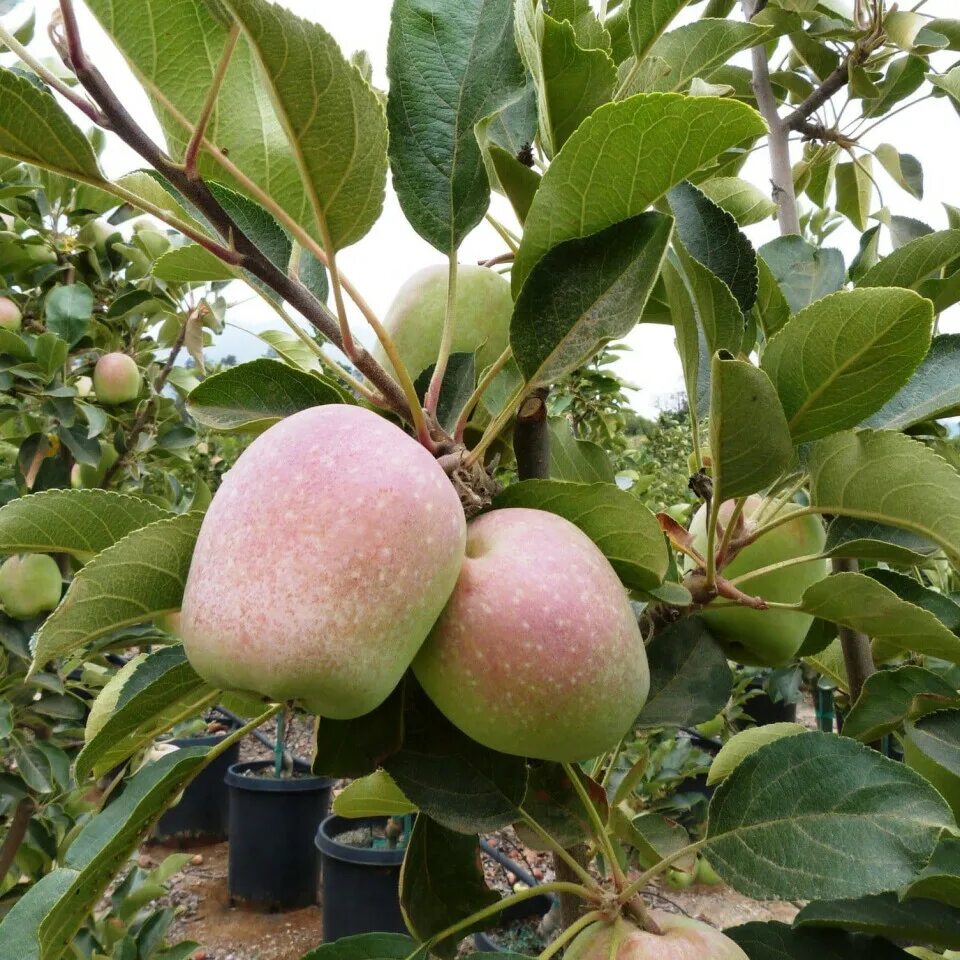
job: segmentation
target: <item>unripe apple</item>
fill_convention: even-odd
[[[902,745],[905,764],[918,773],[934,787],[948,803],[956,816],[960,816],[960,776],[936,762],[916,746],[908,737],[903,737]]]
[[[100,459],[97,465],[75,463],[71,471],[71,487],[76,488],[95,488],[100,486],[108,469],[117,461],[119,454],[112,443],[100,442],[101,454]]]
[[[276,700],[299,699],[322,717],[346,719],[365,714],[380,704],[398,683],[444,606],[457,579],[464,554],[465,520],[459,497],[438,463],[423,447],[390,422],[359,406],[329,405],[303,410],[268,429],[242,454],[217,491],[203,521],[186,584],[179,626],[189,660],[202,677],[218,688],[263,694]]]
[[[466,557],[455,590],[413,665],[418,681],[442,713],[468,736],[495,750],[541,759],[573,762],[593,757],[615,744],[629,730],[645,702],[649,687],[649,671],[641,635],[625,590],[604,555],[584,533],[564,518],[540,510],[509,508],[483,514],[468,527]]]
[[[5,329],[14,333],[19,332],[22,326],[22,314],[17,304],[11,299],[4,297],[0,297],[0,329]]]
[[[100,259],[107,258],[110,252],[108,246],[111,237],[119,237],[119,231],[117,227],[102,219],[97,219],[86,222],[79,232],[77,238],[80,243],[93,248]]]
[[[756,610],[741,606],[714,607],[709,604],[699,613],[714,636],[724,647],[729,658],[743,664],[765,666],[780,666],[792,660],[802,644],[813,618],[810,614],[778,609]],[[819,517],[804,514],[784,523],[763,535],[742,550],[721,572],[726,579],[733,579],[749,572],[786,560],[821,553],[825,544],[825,531]],[[829,572],[828,560],[813,560],[755,577],[738,585],[745,593],[775,602],[794,603],[799,601],[808,587],[824,578]],[[694,547],[703,555],[706,551],[706,508],[702,506],[691,522],[690,531],[694,537]],[[745,528],[754,527],[767,501],[752,495],[747,500],[743,513]],[[733,507],[733,501],[727,501],[719,508],[721,527],[729,520]],[[796,512],[801,508],[793,503],[783,507],[784,513]]]
[[[695,873],[671,868],[666,871],[664,878],[667,885],[674,889],[686,889],[693,885],[696,879]]]
[[[695,874],[697,883],[713,886],[723,884],[722,879],[706,858],[700,856],[697,861]]]
[[[461,264],[458,269],[452,353],[477,353],[476,368],[478,373],[494,362],[508,345],[513,304],[510,283],[495,271],[481,266]],[[448,283],[448,266],[444,264],[425,268],[412,275],[399,290],[383,322],[397,346],[401,359],[413,379],[437,360],[445,317]],[[391,371],[392,367],[378,342],[373,351],[375,357]]]
[[[60,603],[62,587],[61,572],[55,560],[47,554],[29,554],[22,557],[14,556],[7,559],[0,567],[0,602],[8,616],[20,620],[29,620],[44,612],[52,610]]]
[[[108,404],[122,404],[134,400],[140,392],[141,382],[140,372],[133,358],[123,352],[113,352],[104,355],[97,362],[94,369],[93,381],[98,401]]]
[[[162,615],[155,621],[158,628],[163,631],[175,637],[179,637],[181,633],[181,612],[177,610]]]
[[[657,933],[648,932],[621,917],[611,922],[599,921],[586,927],[568,946],[564,955],[565,960],[748,960],[747,956],[739,946],[720,931],[702,922],[681,915],[651,910],[649,914],[661,932]]]

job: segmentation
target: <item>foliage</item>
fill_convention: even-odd
[[[408,676],[373,712],[318,722],[316,772],[363,777],[360,809],[418,813],[403,872],[401,900],[413,940],[367,936],[320,948],[352,960],[451,953],[463,933],[494,924],[503,906],[477,869],[476,833],[513,823],[565,862],[575,880],[542,888],[647,924],[638,896],[651,879],[704,853],[725,882],[750,897],[811,900],[794,927],[755,924],[734,934],[751,956],[853,955],[865,945],[897,955],[896,942],[955,946],[956,818],[944,795],[960,775],[960,608],[952,595],[960,556],[960,458],[936,421],[960,410],[955,342],[933,332],[960,295],[960,211],[946,206],[947,229],[935,230],[884,205],[874,179],[881,168],[908,197],[923,193],[922,161],[891,143],[869,150],[862,133],[920,99],[937,98],[948,123],[958,109],[958,23],[866,0],[852,14],[807,0],[745,1],[743,21],[726,0],[587,3],[583,0],[395,0],[391,18],[386,94],[371,87],[365,58],[349,61],[323,27],[267,0],[89,0],[88,7],[131,66],[162,123],[165,148],[149,140],[89,59],[69,0],[53,34],[68,80],[3,30],[0,39],[24,66],[0,71],[0,204],[14,219],[0,235],[4,283],[25,316],[24,330],[0,329],[3,462],[0,550],[63,554],[67,596],[26,646],[35,625],[5,628],[11,718],[0,717],[16,757],[14,788],[39,801],[38,820],[60,841],[59,798],[86,711],[67,683],[71,671],[106,681],[105,650],[166,643],[129,664],[98,694],[79,775],[134,758],[148,739],[218,695],[155,623],[180,605],[202,513],[240,439],[318,404],[362,403],[398,424],[450,474],[468,516],[516,505],[558,513],[592,539],[637,605],[652,693],[622,742],[580,766],[489,751],[453,725]],[[183,751],[130,775],[118,799],[86,817],[65,850],[50,841],[0,930],[0,956],[60,960],[138,838],[210,755]],[[849,734],[746,732],[727,750],[709,806],[674,789],[711,765],[679,731],[723,713],[726,727],[742,722],[748,676],[735,677],[699,609],[736,604],[761,621],[772,610],[813,621],[799,655],[849,697]],[[388,170],[411,228],[448,258],[447,308],[433,371],[405,371],[379,321],[336,258],[370,231],[382,210]],[[493,190],[508,197],[518,223],[497,226],[514,290],[509,350],[483,370],[470,355],[453,355],[458,249],[485,216]],[[610,361],[638,322],[671,324],[686,384],[684,400],[652,426],[635,420]],[[750,580],[768,575],[789,584],[796,556],[732,576],[729,565],[740,551],[796,518],[831,524],[819,559],[837,570],[787,601],[752,594]],[[224,321],[224,283],[244,280],[292,332],[265,336],[278,355],[205,375],[203,342]],[[96,357],[119,349],[136,358],[144,386],[138,401],[109,408],[82,395]],[[108,179],[89,136],[61,108],[63,99],[135,150],[149,171]],[[355,339],[347,299],[370,323],[397,373],[393,377]],[[772,199],[738,178],[748,154],[769,145]],[[37,706],[54,700],[78,716],[54,717],[59,742],[38,735]],[[907,742],[915,762],[898,764],[867,745],[889,733]],[[757,249],[743,229],[775,213],[782,235]],[[862,237],[855,261],[825,243],[842,223]],[[166,224],[104,236],[136,207]],[[704,544],[683,525],[697,499],[706,501]],[[502,616],[523,650],[529,628],[504,597]],[[66,491],[74,464],[86,470],[101,491]],[[370,562],[344,546],[343,569],[358,583]],[[799,674],[788,661],[767,684],[787,692]],[[566,849],[586,843],[596,856],[587,872]],[[350,480],[322,494],[355,506]],[[560,950],[584,924],[569,926],[549,950]],[[190,371],[170,361],[183,348],[197,365]],[[338,347],[349,363],[334,363],[320,345]],[[138,952],[149,918],[130,932]],[[507,684],[510,663],[487,668]]]

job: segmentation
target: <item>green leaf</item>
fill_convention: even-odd
[[[772,898],[855,897],[878,892],[909,881],[928,861],[943,829],[956,829],[949,807],[936,791],[917,773],[850,739],[822,733],[809,733],[772,742],[746,758],[717,790],[710,805],[707,835],[709,861],[725,881],[744,895],[760,899]]]
[[[844,719],[843,735],[865,742],[870,743],[895,730],[903,723],[947,708],[960,706],[960,695],[950,683],[931,671],[918,666],[908,665],[889,670],[881,670],[867,678],[860,696]]]
[[[652,211],[613,225],[592,236],[568,240],[552,248],[533,268],[515,303],[511,323],[510,340],[515,358],[529,385],[549,384],[591,358],[605,343],[626,335],[637,323],[658,276],[672,229],[671,219]]]
[[[698,183],[700,190],[718,206],[733,216],[740,226],[748,226],[767,220],[776,214],[777,205],[757,187],[745,180],[735,177],[718,177]]]
[[[880,429],[905,430],[917,424],[957,414],[960,410],[960,334],[946,334],[934,338],[926,356],[910,380],[888,401],[877,411],[865,420],[862,425]]]
[[[793,458],[793,451],[786,419],[773,385],[765,373],[749,362],[735,359],[726,353],[719,352],[714,355],[711,370],[710,447],[713,463],[714,495],[722,500],[744,496],[757,492],[776,480],[789,466]]]
[[[534,264],[551,248],[568,239],[587,236],[641,213],[671,188],[728,149],[764,132],[763,122],[755,111],[741,103],[714,98],[698,99],[674,95],[644,95],[600,107],[571,136],[545,174],[530,209],[512,277],[514,293],[518,293]],[[669,159],[663,152],[663,143],[671,143]]]
[[[391,933],[366,933],[343,938],[323,945],[304,955],[303,960],[409,960],[422,960],[416,942],[406,935]]]
[[[694,78],[709,76],[716,68],[722,66],[735,54],[763,42],[772,32],[770,27],[724,19],[705,18],[682,26],[661,35],[650,48],[646,60],[639,64],[633,57],[621,66],[621,96],[655,91],[664,92],[685,91]]]
[[[276,330],[265,330],[257,334],[259,338],[270,346],[286,363],[295,368],[314,373],[320,372],[321,366],[315,351],[308,346],[301,338],[289,332]]]
[[[938,89],[943,91],[960,104],[960,67],[954,67],[946,73],[941,75],[933,74],[927,76],[933,86]]]
[[[861,277],[857,285],[861,287],[904,287],[914,289],[926,294],[927,290],[936,294],[938,279],[943,268],[960,256],[960,230],[953,229],[921,235],[900,246],[876,264]]]
[[[452,831],[421,814],[417,817],[404,858],[400,879],[400,905],[407,925],[418,941],[423,942],[474,913],[497,903],[501,896],[486,885],[479,858],[477,837]],[[459,941],[465,933],[497,925],[499,915],[495,915],[466,927],[453,937],[431,944],[431,951],[442,957],[453,957]]]
[[[222,260],[199,244],[193,243],[171,249],[159,257],[153,264],[152,274],[156,279],[177,284],[186,283],[204,284],[209,282],[231,280],[237,278],[237,272]]]
[[[452,434],[461,411],[472,396],[476,382],[476,357],[474,353],[451,353],[442,381],[436,415],[439,425]],[[425,398],[436,366],[431,363],[416,379],[414,384],[415,390],[422,403]]]
[[[366,234],[381,212],[385,187],[387,132],[382,103],[356,67],[344,58],[332,37],[319,24],[299,17],[284,8],[262,0],[222,0],[240,22],[251,49],[261,65],[281,125],[289,143],[309,206],[310,219],[299,221],[316,227],[332,251],[350,245]]]
[[[91,145],[80,129],[76,127],[51,94],[35,85],[29,80],[7,69],[0,69],[0,102],[5,103],[0,122],[0,154],[87,183],[99,186],[105,183]]]
[[[830,248],[817,248],[799,236],[779,237],[759,248],[759,254],[767,264],[780,287],[793,314],[814,302],[841,289],[845,281],[845,268],[842,254],[837,250]]]
[[[44,315],[47,329],[58,336],[72,346],[87,335],[92,317],[94,302],[93,292],[84,283],[73,283],[66,285],[58,285],[48,293],[44,301]]]
[[[629,37],[634,56],[637,62],[643,61],[657,41],[689,0],[650,0],[650,2],[631,2],[627,5],[627,21]]]
[[[872,168],[872,158],[868,155],[864,155],[849,163],[839,163],[836,168],[836,210],[845,215],[858,230],[863,231],[867,229],[873,193]]]
[[[909,380],[929,350],[934,320],[932,304],[911,291],[898,289],[867,290],[863,289],[835,293],[798,312],[768,343],[760,364],[773,383],[782,402],[794,443],[808,442],[856,425],[893,397]]]
[[[403,727],[404,685],[402,682],[379,707],[367,714],[348,720],[318,719],[312,769],[313,773],[332,778],[357,778],[373,773],[388,756],[398,751],[402,745]]]
[[[851,517],[900,527],[939,545],[956,562],[960,562],[960,475],[934,452],[922,444],[903,435],[889,431],[856,430],[843,432],[817,442],[811,448],[808,465],[811,482],[811,502],[823,513]]]
[[[450,830],[468,834],[496,830],[519,818],[518,807],[526,793],[527,771],[524,758],[500,753],[484,747],[469,738],[449,723],[418,687],[408,680],[406,709],[404,715],[404,740],[401,750],[387,757],[382,764],[404,794],[420,811]]]
[[[489,149],[489,157],[493,168],[492,185],[503,192],[510,202],[520,223],[524,223],[532,201],[541,181],[541,175],[517,159],[515,154],[509,153],[496,144],[490,144]]]
[[[99,693],[90,710],[85,729],[85,745],[76,758],[76,774],[78,779],[101,776],[145,747],[179,721],[198,715],[219,694],[197,675],[187,660],[182,645],[176,644],[136,656],[117,672]]]
[[[820,581],[807,589],[801,601],[801,609],[813,615],[885,641],[891,648],[908,650],[960,663],[960,639],[929,611],[901,599],[891,590],[871,577],[858,573],[838,573]]]
[[[261,432],[285,417],[310,407],[343,402],[342,392],[332,382],[318,375],[301,371],[277,360],[259,359],[229,368],[206,379],[190,393],[187,399],[187,408],[191,415],[201,423],[221,432]]]
[[[186,578],[202,515],[192,513],[157,521],[134,531],[97,555],[76,575],[59,607],[43,624],[33,640],[33,672],[52,659],[72,653],[92,641],[122,627],[143,622],[180,608]]]
[[[529,480],[507,486],[495,499],[494,508],[523,507],[545,510],[563,517],[581,529],[601,550],[628,589],[645,590],[659,585],[666,575],[669,558],[663,535],[655,517],[637,498],[611,484],[596,483],[587,485],[553,480]]]
[[[780,286],[763,257],[758,257],[758,273],[759,277],[757,301],[754,308],[755,315],[765,338],[770,339],[780,330],[790,317],[792,311]]]
[[[701,395],[709,387],[709,374],[705,375],[701,384],[701,352],[706,353],[707,349],[701,324],[701,313],[707,321],[712,315],[706,310],[710,302],[699,297],[695,304],[682,273],[676,263],[668,258],[661,269],[668,312],[676,333],[675,346],[680,357],[691,420],[699,421],[709,401],[703,402]],[[714,289],[712,285],[697,288],[706,298]],[[694,280],[699,276],[699,271],[710,273],[694,261]],[[728,300],[722,302],[736,305],[728,290]]]
[[[951,632],[960,633],[960,605],[951,597],[925,586],[912,576],[882,567],[873,567],[864,571],[864,575],[868,576],[894,592],[898,597],[931,613]]]
[[[892,61],[887,69],[884,79],[877,84],[880,91],[880,97],[864,103],[864,117],[879,117],[889,112],[895,105],[908,97],[923,85],[927,67],[927,60],[922,57],[909,55]]]
[[[636,850],[639,865],[644,869],[649,869],[666,857],[676,853],[690,844],[690,838],[686,828],[656,813],[647,813],[631,818],[626,814],[630,807],[623,805],[614,809],[611,822],[617,836]],[[678,869],[692,871],[695,864],[695,855],[691,855],[674,862],[674,866]]]
[[[905,731],[905,740],[936,765],[949,773],[953,778],[960,777],[960,709],[945,709],[927,715],[906,724]]]
[[[735,356],[741,349],[744,329],[743,317],[739,306],[728,286],[709,269],[689,254],[681,242],[676,238],[673,245],[676,255],[676,262],[685,281],[695,321],[697,345],[698,364],[704,364],[717,350],[725,350]],[[682,323],[689,322],[689,317],[684,310]],[[671,298],[676,298],[676,292],[670,292]],[[693,331],[684,334],[693,337]],[[679,320],[674,317],[675,326]]]
[[[888,941],[877,938],[849,934],[844,931],[804,929],[796,929],[785,923],[753,921],[736,927],[724,929],[724,934],[740,946],[751,960],[909,960],[909,955]]]
[[[207,760],[208,749],[196,747],[177,750],[144,768],[126,783],[123,792],[100,812],[87,821],[67,849],[60,862],[61,866],[29,891],[0,924],[0,959],[21,960],[26,956],[38,960],[58,960],[67,951],[76,932],[152,823]]]
[[[926,561],[938,550],[937,546],[924,538],[905,530],[874,521],[845,517],[837,517],[829,523],[824,551],[831,556],[883,561],[909,566]]]
[[[553,839],[567,848],[590,841],[592,834],[592,824],[577,790],[561,763],[543,762],[530,767],[527,790],[523,803],[523,811],[548,832]],[[572,769],[601,815],[606,814],[607,800],[605,791],[596,781],[586,775],[577,764]],[[513,826],[525,844],[534,849],[548,849],[544,838],[520,821]]]
[[[576,439],[570,426],[565,420],[551,420],[549,424],[550,434],[550,479],[586,484],[597,483],[614,483],[614,468],[607,454],[600,445],[591,441]]]
[[[955,908],[960,908],[960,840],[954,837],[944,836],[938,845],[929,863],[907,887],[901,891],[902,898],[906,900],[925,898],[947,904]]]
[[[166,512],[154,503],[124,494],[97,489],[83,490],[56,489],[44,491],[13,500],[0,508],[0,555],[29,552],[66,553],[85,559],[104,550],[132,532],[167,516]]]
[[[400,817],[416,813],[417,809],[406,797],[389,775],[384,770],[378,770],[368,775],[350,782],[335,798],[333,804],[333,813],[348,818],[391,817]]]
[[[889,892],[857,899],[825,900],[812,903],[805,906],[796,917],[795,924],[802,929],[822,927],[843,929],[885,936],[913,943],[925,943],[953,949],[960,949],[960,910],[931,900],[915,899],[900,901],[896,893]]]
[[[481,221],[489,205],[490,189],[474,126],[501,107],[524,87],[524,73],[513,39],[510,0],[461,0],[455,3],[432,0],[395,0],[392,7],[387,66],[390,88],[387,108],[390,136],[390,158],[394,187],[405,215],[416,231],[443,254],[457,249],[465,236]]]
[[[884,143],[879,145],[874,152],[876,157],[890,177],[902,188],[912,196],[918,200],[923,198],[923,172],[922,167],[917,158],[909,154],[901,154],[892,144]]]
[[[762,747],[777,740],[806,733],[808,729],[801,724],[789,722],[779,722],[746,729],[737,733],[726,742],[711,764],[707,779],[708,785],[719,783],[726,779],[748,757]]]
[[[527,69],[533,77],[537,91],[540,142],[547,156],[553,158],[581,123],[598,107],[610,101],[617,78],[616,66],[605,49],[585,49],[578,41],[574,26],[570,21],[560,22],[548,14],[544,4],[531,0],[518,0],[515,7],[515,30],[519,49]]]
[[[741,232],[733,216],[722,209],[703,192],[688,182],[683,182],[669,191],[667,198],[676,221],[676,233],[687,252],[727,285],[743,313],[749,312],[756,300],[759,280],[756,253],[746,236]]]
[[[691,726],[713,718],[726,704],[732,690],[733,678],[724,654],[699,617],[686,617],[657,632],[647,649],[651,680],[648,698],[637,720],[637,725],[643,728]]]

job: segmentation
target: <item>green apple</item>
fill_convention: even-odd
[[[693,885],[696,879],[696,873],[670,868],[665,874],[664,879],[667,885],[674,889],[686,889]]]
[[[700,856],[697,861],[695,874],[697,882],[702,884],[711,886],[722,884],[723,881],[706,858]]]
[[[22,314],[18,306],[12,299],[4,297],[0,297],[0,329],[4,329],[15,333],[20,331],[22,324]]]
[[[56,561],[47,554],[29,554],[24,556],[14,556],[7,559],[0,567],[0,602],[8,616],[20,620],[29,620],[44,612],[52,610],[59,604],[62,590],[62,576]]]
[[[461,264],[458,269],[454,333],[452,353],[477,353],[476,368],[478,373],[495,361],[508,345],[513,304],[509,282],[495,271],[481,266]],[[399,290],[384,320],[384,326],[396,343],[401,359],[413,379],[437,361],[445,316],[448,284],[448,268],[446,264],[425,268],[412,275]],[[372,353],[390,371],[392,367],[378,342]]]
[[[757,610],[739,606],[714,607],[707,605],[700,614],[714,636],[724,647],[729,658],[745,665],[780,666],[791,661],[802,645],[813,619],[810,614],[778,609]],[[815,555],[822,552],[825,542],[825,530],[819,518],[813,515],[802,515],[786,522],[759,537],[756,541],[743,549],[722,571],[723,577],[730,579],[790,559]],[[740,587],[745,593],[776,602],[795,604],[809,587],[829,574],[829,562],[821,559],[791,566],[744,581]],[[703,555],[706,551],[706,509],[702,506],[691,522],[690,531],[694,538],[694,547]],[[747,499],[744,511],[745,530],[755,526],[767,502],[756,495]],[[734,504],[728,500],[720,509],[721,526],[729,519]],[[796,513],[801,507],[788,503],[783,513]]]
[[[140,371],[132,357],[122,352],[114,352],[103,355],[97,362],[94,369],[93,382],[97,397],[100,402],[111,405],[127,403],[135,399],[140,392],[141,382]]]
[[[87,222],[79,231],[77,239],[81,244],[91,247],[100,259],[106,259],[109,255],[109,243],[112,238],[121,238],[117,227],[102,219],[96,219]]]
[[[119,455],[112,443],[101,442],[101,457],[97,465],[75,463],[71,471],[71,486],[76,489],[83,488],[94,488],[99,487],[107,471],[118,459]]]

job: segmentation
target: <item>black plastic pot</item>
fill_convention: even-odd
[[[313,839],[319,823],[327,816],[333,780],[310,775],[310,766],[300,760],[294,764],[298,777],[278,778],[245,774],[271,769],[274,761],[254,761],[235,764],[227,771],[225,781],[230,791],[228,886],[231,902],[244,904],[261,911],[300,908],[316,903],[319,877],[319,858]]]
[[[549,896],[544,894],[512,905],[506,908],[501,915],[500,925],[504,926],[513,922],[536,916],[543,918],[554,903]],[[495,932],[480,932],[474,934],[474,945],[479,952],[511,952],[499,945],[495,939]]]
[[[323,940],[328,943],[343,937],[372,932],[407,933],[399,902],[399,877],[404,854],[403,849],[375,849],[353,846],[340,842],[337,838],[345,833],[367,826],[378,826],[386,823],[386,818],[350,819],[334,815],[323,820],[316,833],[315,842],[321,857],[323,920]]]
[[[743,708],[744,715],[749,718],[758,726],[766,725],[783,722],[796,722],[797,712],[797,704],[784,701],[775,702],[763,688],[762,683],[751,683],[748,689],[754,691],[760,691],[749,697],[744,703]]]
[[[152,836],[153,841],[183,846],[193,843],[220,842],[228,837],[229,792],[224,782],[226,771],[238,760],[240,743],[236,742],[205,768],[187,785],[178,803],[166,811],[155,826]],[[170,742],[179,747],[214,747],[228,734],[223,733],[210,736],[178,738]]]

